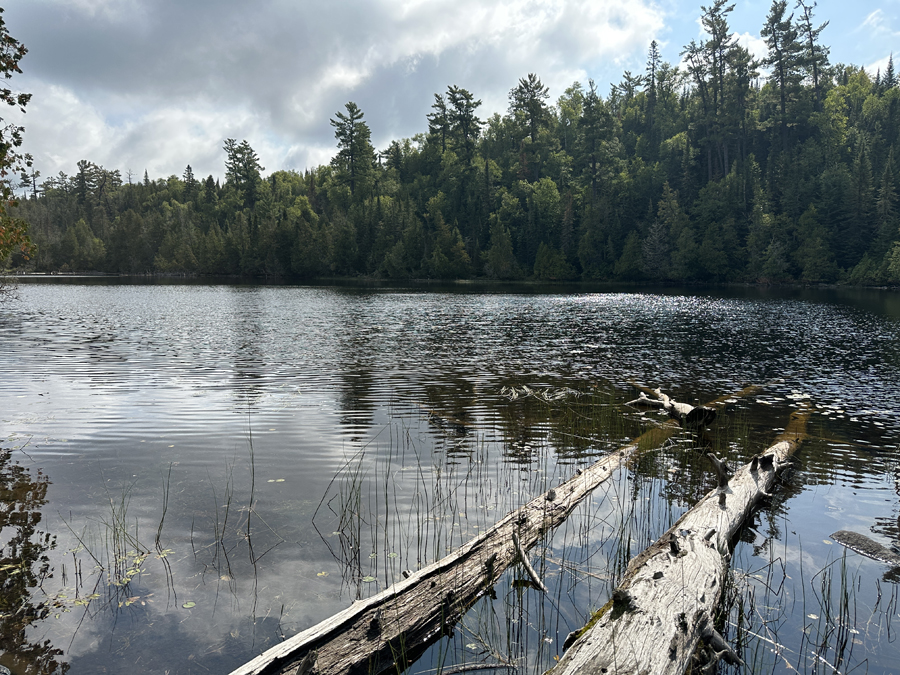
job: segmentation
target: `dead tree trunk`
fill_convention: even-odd
[[[716,658],[737,659],[712,626],[712,615],[719,601],[730,554],[731,542],[757,502],[770,493],[778,471],[804,438],[809,409],[805,406],[792,414],[789,425],[774,445],[731,476],[727,468],[716,466],[720,485],[683,516],[658,541],[632,560],[612,599],[598,611],[551,672],[555,675],[586,673],[630,674],[634,673],[683,674],[701,637],[716,653]]]
[[[294,636],[233,671],[231,675],[261,675],[278,673],[304,675],[314,671],[318,675],[354,673],[380,673],[389,669],[403,670],[433,642],[452,630],[456,622],[475,601],[489,591],[504,571],[547,532],[562,523],[582,499],[633,457],[660,444],[680,431],[679,424],[671,420],[660,427],[647,432],[630,444],[605,457],[567,481],[539,496],[505,517],[484,534],[462,546],[452,554],[418,571],[374,596],[356,603],[328,619]],[[749,387],[736,394],[724,396],[708,404],[714,407],[724,406],[727,399],[756,392],[758,387]]]

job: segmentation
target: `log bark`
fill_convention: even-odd
[[[730,554],[731,543],[755,505],[772,490],[778,471],[803,440],[810,408],[805,406],[792,414],[790,422],[775,444],[737,471],[724,488],[715,488],[680,519],[656,542],[630,562],[622,581],[607,604],[599,610],[550,673],[554,675],[572,675],[576,673],[624,673],[683,674],[701,638],[715,651],[717,657],[732,661],[737,658],[713,627],[711,618],[719,601]]]
[[[671,420],[609,455],[506,516],[482,535],[465,544],[452,554],[418,571],[374,596],[356,603],[328,619],[294,636],[233,671],[230,675],[305,674],[325,675],[351,673],[377,673],[397,669],[403,670],[433,642],[451,631],[456,622],[474,602],[490,590],[506,569],[519,558],[519,549],[513,542],[514,533],[525,552],[541,539],[545,533],[562,523],[582,499],[632,458],[644,451],[656,447],[682,429]],[[748,387],[740,392],[721,397],[708,405],[721,408],[732,396],[745,396],[757,391],[759,387]]]

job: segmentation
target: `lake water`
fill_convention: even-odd
[[[762,391],[735,401],[709,432],[719,451],[738,462],[768,446],[801,400],[813,404],[810,435],[769,506],[757,514],[737,545],[722,630],[757,672],[895,672],[900,660],[897,570],[843,549],[829,537],[840,528],[860,532],[887,546],[899,542],[900,360],[900,294],[886,291],[772,289],[612,289],[399,285],[281,286],[136,282],[73,278],[20,284],[17,301],[0,304],[0,445],[11,452],[3,458],[0,664],[22,673],[222,673],[398,579],[401,571],[433,562],[515,508],[660,420],[622,407],[644,384],[696,404],[758,383]],[[436,672],[463,664],[511,662],[528,673],[542,673],[562,652],[562,641],[607,600],[625,564],[716,483],[686,437],[650,454],[591,496],[559,531],[531,551],[552,591],[546,598],[516,582],[522,571],[512,568],[496,588],[497,599],[479,601],[456,630],[413,665],[412,672]],[[525,386],[560,396],[552,401],[504,396],[504,388]]]

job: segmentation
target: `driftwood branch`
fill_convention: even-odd
[[[710,618],[719,601],[732,540],[756,503],[771,492],[778,470],[804,439],[809,407],[805,406],[793,414],[786,430],[766,452],[738,470],[722,489],[717,487],[688,512],[654,544],[631,561],[622,581],[609,603],[598,612],[551,672],[555,675],[572,675],[576,673],[645,673],[681,675],[687,668],[700,639],[704,639],[720,658],[733,661],[738,658],[712,626]]]
[[[627,402],[626,405],[640,409],[663,409],[684,428],[695,430],[701,429],[711,424],[717,416],[717,410],[715,406],[693,406],[689,404],[679,402],[663,393],[657,388],[649,392],[656,398],[650,398],[646,391],[642,391],[637,399]]]
[[[512,535],[514,545],[521,563],[535,586],[544,593],[548,593],[548,590],[533,567],[529,562],[527,554],[520,541],[517,534],[514,531]]]
[[[513,564],[547,532],[562,523],[582,499],[631,459],[645,450],[656,447],[680,431],[679,425],[671,421],[661,427],[650,431],[506,516],[482,535],[465,544],[452,554],[415,572],[376,595],[355,603],[341,612],[277,645],[234,671],[232,675],[296,674],[301,670],[319,675],[363,672],[375,674],[396,669],[403,670],[433,642],[452,629],[455,623],[475,601],[489,591],[507,568]],[[758,387],[749,387],[740,392],[722,397],[709,404],[715,407],[724,406],[727,398],[755,393]],[[513,534],[519,539],[519,547],[513,543]]]

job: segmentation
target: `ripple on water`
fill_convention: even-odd
[[[4,433],[34,440],[28,450],[51,475],[48,514],[72,512],[85,523],[100,523],[113,496],[127,489],[148,530],[157,528],[162,487],[171,470],[169,523],[179,579],[189,579],[199,607],[214,595],[211,572],[219,563],[215,519],[231,498],[233,522],[245,529],[251,512],[266,514],[251,522],[260,539],[257,555],[275,546],[256,570],[266,610],[285,606],[308,622],[344,599],[332,551],[357,544],[341,535],[315,533],[309,524],[316,509],[339,522],[340,500],[358,493],[360,508],[385,508],[393,519],[422,512],[466,490],[495,509],[478,526],[489,526],[508,504],[528,498],[546,482],[618,444],[641,423],[628,418],[606,443],[576,442],[557,433],[558,427],[523,404],[499,399],[500,387],[515,385],[571,387],[585,392],[608,381],[624,389],[632,381],[663,388],[685,402],[705,401],[754,383],[768,385],[758,397],[736,400],[725,421],[746,419],[754,447],[767,444],[801,401],[809,399],[816,407],[810,440],[798,456],[796,502],[804,507],[789,512],[790,524],[815,532],[876,521],[888,532],[893,511],[882,513],[885,495],[897,501],[893,474],[900,431],[900,404],[894,391],[898,377],[900,325],[896,318],[847,304],[771,294],[585,293],[574,295],[351,290],[289,287],[55,285],[22,285],[22,303],[0,314],[0,395],[4,396]],[[209,630],[211,644],[233,629],[257,598],[242,594],[253,584],[234,589],[234,609],[190,616]],[[395,482],[390,504],[381,505],[353,479]],[[441,519],[428,518],[421,532],[437,555]],[[227,545],[238,549],[243,536],[230,531]],[[365,523],[376,539],[384,534],[373,521]],[[255,503],[251,503],[251,469],[256,472]],[[259,645],[235,646],[241,655]],[[290,597],[272,600],[271,588]],[[92,651],[88,640],[75,648]]]

